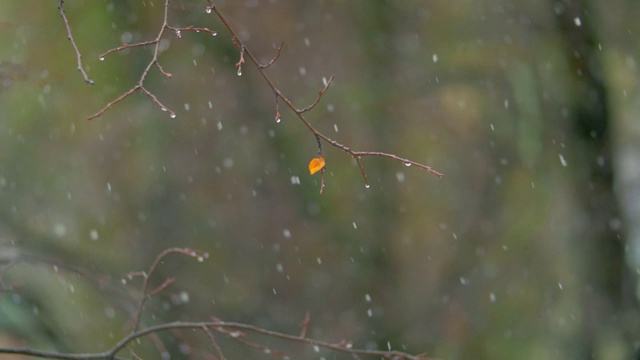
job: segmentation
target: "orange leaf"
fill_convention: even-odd
[[[309,166],[309,170],[312,175],[321,170],[325,167],[325,161],[323,157],[317,157],[319,158],[314,158],[310,161]]]

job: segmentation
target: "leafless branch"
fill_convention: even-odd
[[[240,76],[242,75],[242,66],[245,62],[244,56],[245,52],[245,46],[240,43],[238,39],[234,38],[233,37],[232,41],[240,50],[240,56],[239,61],[234,65],[237,69],[237,75]]]
[[[201,328],[208,336],[220,360],[226,360],[221,348],[216,339],[214,335],[211,331],[207,326],[202,326]]]
[[[309,323],[310,323],[310,314],[311,313],[307,312],[305,313],[305,317],[302,323],[302,329],[299,337],[302,338],[306,338],[306,335]]]
[[[174,331],[182,329],[202,330],[207,334],[219,359],[225,360],[222,350],[214,335],[216,332],[238,342],[244,346],[257,349],[264,353],[285,357],[285,353],[281,351],[248,339],[249,333],[310,345],[317,349],[322,348],[334,351],[350,354],[355,357],[363,356],[397,360],[425,360],[430,359],[423,354],[415,355],[398,351],[391,351],[354,349],[350,341],[344,340],[335,343],[308,338],[307,333],[311,315],[307,312],[302,323],[302,329],[299,335],[292,335],[274,331],[243,323],[227,322],[214,317],[210,321],[196,322],[171,322],[139,329],[141,316],[144,310],[145,303],[152,295],[161,291],[174,281],[172,277],[154,290],[148,293],[150,278],[159,265],[168,255],[176,253],[196,258],[200,261],[207,257],[207,253],[187,248],[168,248],[158,255],[147,270],[129,273],[124,277],[130,280],[136,277],[143,277],[134,325],[134,329],[106,351],[93,353],[65,353],[27,348],[6,348],[0,347],[0,354],[16,354],[51,359],[74,360],[115,360],[125,359],[117,355],[132,343],[148,336],[160,352],[168,351],[159,336],[162,331]],[[133,351],[129,349],[134,358],[139,358]]]
[[[330,80],[326,81],[325,86],[321,91],[320,89],[318,96],[314,102],[310,105],[303,109],[296,109],[295,111],[300,114],[312,110],[320,101],[323,95],[326,91],[331,83],[334,79],[335,75],[333,75],[328,79]]]
[[[133,331],[138,330],[145,303],[151,296],[156,294],[161,291],[173,281],[172,279],[167,280],[159,287],[154,290],[150,293],[148,291],[150,277],[165,257],[173,253],[180,254],[192,257],[196,257],[200,262],[209,255],[206,253],[188,248],[169,248],[159,254],[146,272],[138,272],[126,275],[129,279],[139,275],[143,277],[143,281],[141,289],[140,299],[139,299],[133,325]]]
[[[279,57],[281,53],[282,47],[283,49],[284,42],[281,42],[281,43],[277,49],[277,53],[276,54],[267,64],[261,65],[260,64],[260,68],[264,69],[272,65]]]
[[[143,85],[151,69],[156,66],[161,74],[169,78],[173,75],[165,71],[160,64],[158,59],[160,51],[160,42],[166,30],[170,30],[175,32],[177,37],[181,38],[182,32],[192,31],[195,32],[204,32],[216,36],[217,32],[207,28],[190,26],[186,27],[179,27],[168,25],[169,0],[164,0],[164,6],[163,21],[159,31],[155,39],[131,44],[125,44],[109,50],[99,56],[99,60],[104,60],[108,55],[128,49],[136,47],[154,46],[152,59],[151,59],[142,73],[136,85],[110,102],[100,110],[87,118],[89,120],[96,118],[102,115],[109,109],[135,92],[140,91],[152,99],[152,101],[158,105],[162,111],[168,112],[171,118],[176,118],[176,113],[164,104],[150,91]]]
[[[63,7],[64,3],[64,0],[59,0],[58,9],[65,25],[67,33],[67,37],[74,49],[76,55],[77,63],[77,69],[82,75],[85,81],[86,82],[91,85],[94,85],[94,81],[89,78],[86,72],[83,67],[82,62],[82,56],[74,40],[69,22],[66,16],[65,11]]]
[[[115,354],[134,340],[145,336],[149,334],[171,329],[196,329],[206,327],[211,330],[219,332],[234,338],[241,338],[245,334],[237,332],[241,330],[294,342],[303,343],[339,352],[376,357],[387,359],[425,360],[430,359],[423,354],[414,355],[398,351],[368,350],[360,349],[353,349],[350,342],[346,341],[341,341],[337,343],[332,343],[299,336],[282,333],[265,329],[248,324],[216,320],[207,322],[173,322],[149,327],[131,334],[120,341],[111,351]],[[230,331],[231,330],[236,330],[236,332]]]
[[[165,280],[165,282],[151,291],[150,291],[148,296],[150,297],[154,296],[159,293],[166,289],[169,285],[175,282],[176,278],[174,277],[170,277]]]
[[[205,27],[196,27],[192,26],[184,27],[176,27],[167,25],[167,28],[176,32],[176,37],[181,38],[182,31],[183,32],[192,31],[197,33],[202,32],[210,33],[213,36],[217,36],[217,32],[213,30],[211,30]]]
[[[225,16],[218,8],[212,0],[208,0],[209,4],[205,9],[207,13],[214,12],[227,29],[231,35],[233,43],[241,50],[240,61],[236,64],[239,76],[241,73],[241,66],[244,61],[244,55],[246,54],[252,63],[257,69],[264,80],[275,94],[276,100],[281,99],[295,114],[298,118],[320,142],[321,140],[342,151],[354,158],[362,175],[366,188],[370,186],[363,166],[361,162],[361,157],[374,156],[385,157],[394,160],[399,161],[409,166],[414,165],[427,171],[439,177],[445,176],[431,167],[393,154],[383,152],[361,151],[357,151],[331,138],[317,130],[305,117],[304,113],[312,109],[318,104],[334,78],[334,76],[330,77],[314,102],[308,107],[301,109],[297,108],[290,99],[281,92],[264,70],[265,66],[261,65],[250,49],[241,41],[236,31],[229,22]],[[323,168],[322,175],[321,193],[325,185]],[[277,107],[276,121],[281,118]],[[277,56],[267,65],[271,65],[279,55],[279,50]],[[321,155],[322,149],[320,146],[319,154]]]

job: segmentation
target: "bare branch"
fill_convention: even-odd
[[[165,282],[151,291],[150,291],[148,296],[154,296],[159,293],[166,289],[169,285],[175,282],[176,278],[174,277],[170,277],[165,280]]]
[[[238,39],[234,38],[233,40],[232,38],[232,42],[238,46],[240,50],[240,56],[239,61],[234,65],[237,69],[237,75],[240,76],[242,75],[242,66],[245,62],[244,56],[245,52],[245,48],[244,45],[240,44]]]
[[[278,95],[277,93],[275,96],[275,98],[276,114],[275,119],[276,123],[280,123],[282,118],[279,110]]]
[[[135,273],[138,274],[142,274],[143,282],[141,290],[141,295],[137,307],[133,324],[133,332],[137,331],[140,325],[140,320],[144,309],[144,305],[149,298],[157,292],[148,293],[149,281],[153,273],[165,257],[171,254],[175,253],[198,258],[199,262],[200,260],[208,257],[207,253],[202,252],[188,248],[169,248],[159,254],[146,272]],[[161,287],[160,285],[160,291],[165,288],[162,286],[168,285],[167,280]],[[131,277],[131,274],[127,275]]]
[[[261,65],[260,66],[261,69],[264,69],[272,65],[279,57],[281,53],[282,48],[283,48],[284,43],[283,40],[277,49],[277,53],[276,54],[267,64]]]
[[[221,348],[216,339],[214,335],[207,326],[201,326],[202,330],[207,334],[220,360],[226,360]]]
[[[294,335],[273,331],[244,323],[228,322],[212,317],[211,321],[197,322],[171,322],[139,329],[141,316],[146,302],[153,295],[163,290],[175,280],[169,277],[162,285],[149,292],[149,280],[159,265],[169,255],[173,253],[194,257],[200,261],[207,257],[207,253],[202,252],[188,248],[170,248],[165,250],[157,256],[147,270],[130,273],[124,276],[130,280],[137,276],[143,278],[133,330],[114,344],[111,348],[103,352],[89,353],[63,353],[52,351],[45,351],[26,348],[6,348],[0,347],[0,354],[18,354],[50,359],[75,360],[119,360],[124,359],[117,354],[134,342],[146,337],[152,341],[160,352],[168,352],[158,333],[165,331],[174,331],[182,329],[202,330],[207,334],[220,360],[225,360],[222,350],[214,335],[215,331],[245,346],[257,349],[264,352],[283,357],[285,353],[262,344],[248,339],[249,333],[310,345],[316,349],[321,348],[349,354],[356,358],[363,356],[397,360],[428,360],[425,354],[415,355],[398,351],[391,351],[354,349],[351,342],[347,340],[336,342],[322,341],[306,337],[310,321],[310,315],[307,311],[302,322],[302,328],[299,335]],[[131,357],[140,358],[134,352],[130,349]]]
[[[310,321],[310,314],[308,311],[305,313],[305,317],[302,323],[302,329],[299,337],[303,339],[306,338],[306,335]]]
[[[67,33],[67,38],[71,43],[76,55],[77,63],[77,69],[82,75],[85,81],[86,82],[91,85],[94,85],[94,81],[89,78],[86,72],[83,67],[82,62],[82,56],[74,40],[69,22],[66,16],[64,8],[63,9],[64,0],[59,0],[58,9],[65,25]]]
[[[296,112],[301,113],[307,112],[313,109],[320,101],[322,97],[322,96],[328,88],[335,76],[333,75],[328,79],[330,80],[326,81],[325,86],[321,91],[320,89],[318,96],[314,102],[310,105],[303,109],[296,109]]]
[[[141,91],[148,96],[159,106],[162,111],[167,111],[171,118],[176,118],[176,113],[160,101],[154,94],[144,87],[144,83],[152,67],[156,66],[161,74],[170,79],[173,75],[165,71],[160,64],[158,59],[160,51],[160,42],[166,30],[171,30],[175,32],[177,37],[181,39],[181,33],[186,31],[201,32],[205,32],[216,36],[217,32],[206,28],[190,26],[186,27],[169,26],[168,22],[169,0],[164,0],[164,6],[163,21],[155,39],[131,44],[125,44],[109,50],[99,56],[99,60],[104,60],[108,55],[131,48],[137,47],[154,46],[152,59],[150,60],[135,86],[109,103],[99,111],[86,119],[89,120],[99,117],[116,104],[137,91]]]
[[[115,48],[111,49],[100,55],[99,54],[99,59],[100,61],[104,61],[107,56],[113,53],[122,51],[126,49],[137,47],[142,47],[155,44],[157,40],[150,40],[152,41],[148,41],[131,44],[124,43],[124,44]]]
[[[200,32],[204,32],[209,33],[213,36],[217,36],[217,32],[213,30],[211,30],[205,27],[196,27],[192,26],[184,27],[176,27],[167,25],[167,28],[176,32],[176,36],[181,39],[181,34],[182,32],[193,31],[198,33]]]
[[[413,165],[428,171],[441,178],[445,175],[435,170],[431,167],[408,159],[400,157],[395,155],[382,152],[360,151],[353,151],[353,156],[359,157],[366,156],[376,156],[389,158],[400,162],[404,163],[405,166],[409,167]]]
[[[175,112],[169,108],[159,101],[159,99],[152,93],[142,86],[139,89],[145,94],[151,98],[160,108],[163,111],[167,111],[170,115],[171,118],[175,118],[176,116]]]
[[[148,334],[171,329],[185,328],[190,329],[195,329],[205,327],[218,332],[226,334],[232,338],[237,339],[244,337],[241,332],[235,332],[229,330],[242,330],[275,338],[306,344],[344,353],[361,355],[366,356],[380,357],[385,359],[410,360],[430,360],[424,354],[414,355],[408,353],[396,351],[353,349],[350,342],[344,340],[337,343],[333,343],[282,333],[261,328],[248,324],[216,320],[208,322],[174,322],[153,326],[147,328],[131,334],[119,342],[111,351],[115,354],[129,343],[136,339],[144,337]]]
[[[121,101],[136,91],[141,87],[137,85],[132,88],[115,99],[108,103],[100,110],[94,114],[88,117],[87,120],[91,120],[100,116],[113,106]]]
[[[334,76],[330,77],[314,102],[308,107],[301,109],[297,108],[275,85],[274,83],[264,70],[265,67],[261,65],[257,59],[247,46],[241,41],[235,30],[224,15],[217,7],[212,0],[208,0],[209,4],[205,9],[207,13],[214,12],[230,33],[234,44],[241,49],[241,59],[236,65],[238,68],[238,74],[241,75],[241,66],[244,61],[244,54],[246,53],[250,60],[257,69],[264,80],[272,90],[276,96],[276,100],[280,99],[295,113],[298,118],[320,142],[321,140],[342,151],[348,154],[355,159],[364,180],[365,187],[370,187],[365,171],[360,159],[361,157],[370,156],[375,156],[384,157],[424,169],[439,177],[445,176],[427,165],[403,158],[393,154],[381,152],[361,151],[356,151],[318,131],[306,118],[303,114],[312,109],[318,104],[322,96],[334,78]],[[321,193],[324,188],[325,184],[323,176],[321,187]],[[276,115],[280,114],[278,107]],[[276,116],[276,121],[281,117]]]

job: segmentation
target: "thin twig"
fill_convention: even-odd
[[[242,330],[294,342],[309,344],[339,352],[385,358],[385,359],[426,360],[430,359],[423,354],[415,355],[399,351],[370,350],[358,349],[354,349],[350,347],[350,342],[345,341],[334,343],[316,340],[309,338],[302,338],[299,336],[282,333],[261,328],[251,325],[242,323],[221,321],[200,322],[172,322],[149,327],[131,334],[123,339],[110,350],[114,354],[136,339],[141,338],[151,333],[172,329],[184,328],[191,329],[195,329],[205,327],[215,331],[219,328],[227,331],[231,329]],[[229,335],[233,338],[235,336]],[[236,335],[237,338],[241,337]]]
[[[148,296],[153,296],[161,292],[166,289],[169,285],[175,282],[176,278],[174,277],[169,277],[171,278],[167,278],[162,284],[151,291],[150,291]]]
[[[226,360],[221,348],[216,339],[214,335],[211,331],[207,326],[202,326],[201,329],[206,333],[210,340],[218,356],[219,360]]]
[[[89,78],[86,72],[83,67],[82,62],[82,56],[74,40],[71,29],[70,24],[66,16],[64,8],[63,9],[64,0],[59,1],[58,9],[65,25],[67,33],[67,37],[75,51],[77,62],[77,69],[82,75],[85,81],[86,82],[91,85],[94,85],[94,81]]]
[[[234,43],[241,51],[241,60],[244,60],[245,53],[258,70],[261,76],[275,94],[277,98],[281,99],[296,115],[300,121],[304,124],[315,137],[348,154],[354,158],[362,175],[366,188],[370,186],[363,166],[360,159],[366,156],[375,156],[384,157],[421,168],[441,178],[445,175],[426,165],[388,153],[381,152],[361,151],[356,151],[318,131],[302,114],[312,109],[318,104],[322,96],[328,88],[334,78],[333,74],[328,80],[316,99],[310,106],[302,109],[297,108],[290,99],[283,94],[276,86],[252,52],[240,39],[236,31],[231,25],[224,15],[213,2],[212,0],[208,0],[210,4],[205,8],[208,13],[214,12],[227,29],[231,35]],[[240,70],[241,61],[235,65]],[[324,178],[322,181],[321,192],[324,187]]]
[[[167,280],[158,288],[150,293],[148,292],[149,280],[156,269],[164,258],[169,255],[174,253],[181,254],[193,257],[197,257],[200,259],[208,257],[208,254],[188,248],[170,248],[165,250],[157,256],[149,268],[146,272],[139,272],[134,274],[140,274],[143,278],[143,283],[141,289],[141,295],[137,307],[133,324],[133,332],[137,331],[140,325],[140,321],[145,303],[151,296],[164,289],[169,284]],[[131,278],[131,274],[126,275]]]
[[[142,73],[136,85],[115,99],[110,102],[100,110],[87,118],[89,120],[99,117],[112,107],[132,94],[137,91],[141,91],[146,95],[164,111],[168,112],[171,118],[176,118],[176,113],[164,104],[150,91],[143,85],[152,67],[156,66],[162,75],[170,79],[172,75],[164,70],[160,64],[158,59],[160,51],[160,42],[166,30],[171,30],[175,32],[177,37],[181,39],[181,33],[189,31],[198,32],[204,32],[216,36],[217,32],[207,28],[190,26],[186,27],[179,27],[168,25],[169,0],[165,0],[164,5],[163,21],[159,31],[155,39],[131,44],[126,43],[107,51],[99,56],[99,60],[104,60],[108,55],[128,49],[136,47],[154,46],[152,59],[151,59]]]
[[[214,318],[210,321],[200,322],[170,322],[141,329],[138,329],[145,302],[154,294],[165,288],[173,279],[168,280],[153,291],[149,292],[149,280],[159,265],[166,256],[175,253],[198,258],[198,261],[209,256],[202,252],[188,248],[168,248],[158,255],[146,271],[131,272],[125,276],[129,279],[142,276],[141,295],[137,308],[133,331],[123,337],[108,350],[95,353],[64,353],[53,351],[46,351],[27,348],[6,348],[0,347],[0,354],[18,354],[50,359],[75,360],[122,360],[118,353],[135,341],[149,336],[161,353],[168,351],[158,336],[161,331],[185,329],[202,330],[207,334],[213,345],[220,360],[225,360],[222,350],[213,333],[218,332],[246,346],[276,355],[284,357],[286,354],[262,344],[247,340],[247,332],[288,341],[311,345],[315,348],[323,348],[352,355],[356,358],[360,356],[365,356],[397,360],[425,360],[430,359],[423,354],[415,355],[399,351],[392,351],[353,349],[351,341],[344,340],[334,343],[312,339],[306,336],[311,316],[307,312],[302,323],[302,329],[299,335],[292,335],[269,330],[244,323],[228,322]],[[135,353],[131,354],[136,357]]]
[[[305,317],[302,323],[302,329],[299,337],[303,339],[306,338],[306,335],[310,321],[310,314],[308,311],[305,313]]]
[[[330,80],[326,81],[325,86],[321,91],[320,89],[318,96],[314,102],[310,105],[303,109],[296,109],[296,112],[301,113],[307,112],[313,109],[320,101],[323,95],[326,91],[334,79],[335,75],[333,75],[328,79]]]
[[[122,94],[117,98],[110,102],[100,110],[96,113],[88,117],[87,120],[90,120],[96,118],[100,116],[109,109],[116,104],[136,91],[140,88],[140,85],[138,84],[126,92]]]
[[[184,32],[191,31],[199,33],[200,32],[204,32],[209,33],[213,36],[217,36],[217,32],[213,30],[211,30],[205,27],[196,27],[192,26],[184,27],[176,27],[167,25],[167,28],[171,30],[175,31],[177,37],[181,39],[181,33]]]
[[[279,57],[281,53],[282,47],[283,49],[284,42],[282,41],[277,49],[277,53],[276,54],[267,64],[261,65],[260,66],[261,69],[264,69],[272,65]]]

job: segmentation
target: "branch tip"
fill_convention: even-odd
[[[88,75],[84,69],[82,63],[82,56],[76,43],[73,37],[71,27],[63,7],[64,0],[59,0],[58,7],[59,12],[65,26],[67,33],[67,38],[70,42],[73,48],[76,55],[77,66],[77,70],[81,73],[85,82],[90,85],[95,85],[94,81],[89,78]]]

